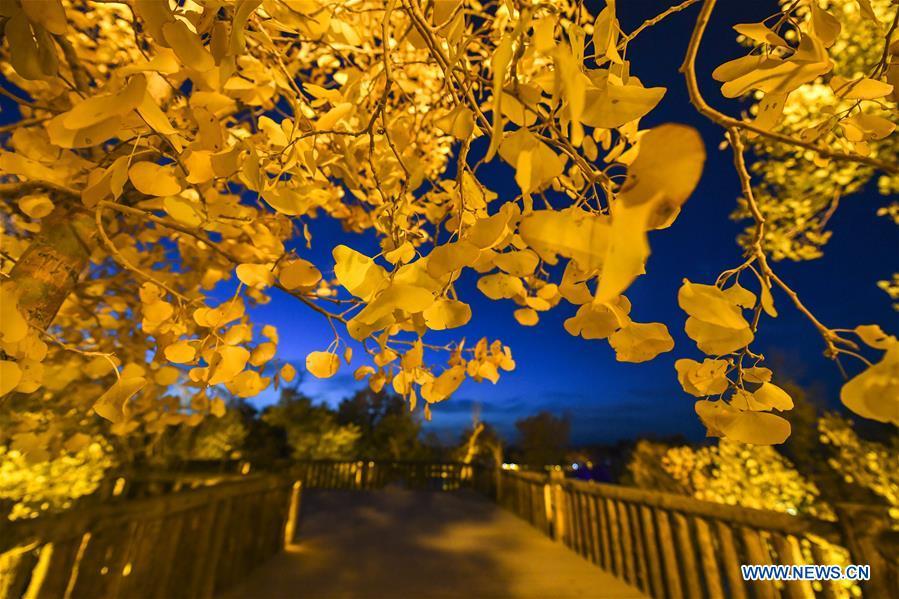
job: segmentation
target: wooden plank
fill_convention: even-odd
[[[232,510],[234,499],[230,498],[220,502],[217,509],[208,548],[208,557],[204,565],[204,571],[201,578],[201,583],[196,591],[201,599],[211,597],[216,593],[218,576],[225,537],[230,532],[232,521]]]
[[[804,516],[798,516],[767,510],[761,510],[698,500],[688,496],[601,483],[587,483],[580,481],[569,481],[569,484],[584,492],[600,495],[608,498],[691,515],[726,521],[731,524],[801,536],[811,533],[822,537],[830,542],[840,543],[841,535],[838,526],[832,522]]]
[[[612,541],[609,523],[605,508],[605,500],[597,496],[592,496],[591,499],[598,517],[599,527],[599,540],[601,559],[601,566],[606,570],[610,571],[613,569],[612,552]]]
[[[745,563],[752,563],[738,558],[737,548],[733,532],[728,523],[719,521],[714,523],[716,535],[719,545],[723,572],[727,587],[727,596],[736,599],[747,599],[746,585],[742,578],[740,566]]]
[[[622,551],[624,570],[624,577],[627,582],[634,584],[637,582],[634,546],[634,530],[627,511],[626,505],[622,502],[616,502],[616,507],[621,528]]]
[[[702,597],[700,578],[700,573],[698,569],[696,557],[696,544],[692,539],[688,519],[680,513],[672,513],[671,517],[673,521],[676,551],[683,569],[685,590],[687,597]]]
[[[843,596],[843,592],[839,582],[835,581],[820,581],[822,588],[821,595],[823,599],[836,599]],[[818,543],[811,541],[811,550],[813,561],[817,564],[826,564],[833,563],[833,557]]]
[[[647,552],[646,545],[640,522],[639,508],[633,504],[626,504],[630,521],[634,532],[636,564],[637,585],[643,592],[648,593],[651,591],[649,578],[649,573],[647,561]]]
[[[718,564],[718,555],[711,529],[707,521],[701,518],[694,518],[693,522],[696,530],[696,535],[705,591],[710,599],[723,599],[724,595],[721,576]]]
[[[589,524],[589,532],[591,552],[590,557],[593,563],[599,565],[601,562],[601,554],[598,515],[596,509],[595,498],[587,494],[583,495],[584,504]]]
[[[31,596],[37,599],[50,599],[64,596],[75,562],[81,542],[80,538],[47,545],[52,551],[48,558],[49,562],[44,577]],[[27,593],[25,599],[30,599]]]
[[[625,570],[621,541],[621,532],[617,509],[616,505],[614,501],[603,498],[602,501],[609,520],[611,536],[611,542],[613,562],[612,572],[619,577],[623,577]]]
[[[665,590],[662,578],[662,569],[661,560],[658,550],[658,544],[653,517],[652,510],[649,506],[641,505],[640,508],[641,520],[643,527],[644,540],[647,556],[647,563],[650,575],[651,590],[650,595],[659,598],[665,597]]]
[[[778,563],[786,565],[802,565],[804,561],[801,556],[800,548],[796,538],[777,534],[772,535],[772,543],[776,552],[778,557]],[[784,595],[789,599],[806,599],[813,598],[815,594],[810,581],[789,580],[783,581],[784,589]]]
[[[761,535],[759,531],[746,527],[740,527],[740,536],[747,555],[744,564],[754,564],[765,565],[773,563],[765,543],[765,539]],[[748,583],[753,588],[754,596],[758,599],[775,599],[779,594],[773,581],[756,580]]]
[[[678,560],[678,554],[675,548],[671,524],[667,513],[663,510],[655,510],[655,522],[658,533],[659,546],[666,580],[667,596],[671,599],[680,599],[684,597]]]

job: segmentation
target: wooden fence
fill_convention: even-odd
[[[421,490],[448,491],[464,488],[474,488],[491,497],[495,494],[496,480],[492,470],[477,465],[454,462],[437,463],[414,461],[336,461],[318,460],[299,462],[290,469],[291,477],[303,481],[305,488],[360,490],[382,488],[389,484],[399,484],[408,488]]]
[[[144,597],[148,598],[209,597],[241,579],[248,571],[279,550],[293,534],[301,486],[274,476],[249,476],[244,478],[153,497],[117,501],[32,520],[0,524],[0,599]]]
[[[876,599],[899,597],[897,574],[899,547],[886,508],[851,505],[839,506],[839,523],[763,510],[757,510],[696,500],[690,497],[626,487],[563,479],[560,472],[556,476],[525,472],[502,471],[498,503],[588,559],[657,599],[729,598],[738,599],[790,599],[848,596],[842,581],[745,582],[739,566],[746,564],[862,564],[871,566],[871,581],[859,583],[865,597]]]

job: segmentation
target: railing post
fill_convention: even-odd
[[[850,560],[853,564],[870,566],[870,580],[863,583],[864,595],[872,597],[899,597],[899,581],[897,577],[895,556],[899,555],[899,543],[890,528],[890,516],[887,507],[852,504],[843,504],[835,505],[844,545],[849,550]]]
[[[302,481],[295,481],[292,486],[290,499],[287,516],[284,529],[284,548],[288,547],[293,541],[295,537],[301,499],[302,485]]]
[[[544,496],[547,501],[547,511],[548,519],[551,524],[553,537],[557,542],[564,542],[568,514],[566,514],[564,492],[562,485],[564,478],[564,473],[560,470],[551,470],[548,476]]]

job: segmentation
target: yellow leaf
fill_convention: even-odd
[[[466,241],[453,242],[435,247],[427,257],[427,271],[432,277],[440,278],[452,272],[460,271],[465,267],[473,265],[480,255],[480,250],[472,242]],[[489,221],[496,216],[477,222]]]
[[[92,96],[76,105],[68,112],[63,114],[61,123],[67,130],[82,130],[102,123],[114,117],[120,117],[133,110],[141,103],[146,92],[147,80],[143,74],[134,74],[119,92],[115,93]],[[94,143],[98,143],[103,140],[98,140]]]
[[[250,352],[245,348],[238,346],[223,346],[216,350],[214,355],[210,364],[210,374],[207,384],[214,385],[229,381],[238,375],[245,367],[250,356]]]
[[[42,27],[46,29],[51,33],[58,35],[64,35],[67,31],[67,19],[61,0],[22,0],[21,5],[23,10],[33,22],[39,23]]]
[[[607,246],[596,294],[597,301],[609,301],[626,291],[635,278],[645,272],[645,264],[650,252],[646,232],[654,206],[650,202],[639,205],[633,206],[618,203],[614,208]]]
[[[767,412],[751,411],[742,411],[722,429],[725,437],[732,440],[755,445],[772,445],[784,443],[789,436],[791,431],[790,423],[783,418]]]
[[[446,133],[451,135],[457,139],[464,140],[468,139],[474,131],[474,120],[472,112],[464,105],[460,104],[451,110],[449,113],[435,121],[435,125]]]
[[[94,411],[100,416],[115,424],[124,422],[128,419],[126,402],[145,386],[147,380],[141,376],[134,377],[124,377],[119,380],[96,400],[93,406]]]
[[[505,137],[499,149],[500,156],[516,169],[515,180],[525,195],[538,190],[563,173],[565,162],[547,145],[538,139],[524,127]]]
[[[215,417],[220,418],[224,416],[226,412],[226,405],[224,400],[220,398],[214,398],[210,403],[210,414]]]
[[[455,328],[462,326],[468,323],[471,318],[471,308],[466,304],[460,301],[445,298],[441,298],[436,301],[423,312],[425,323],[429,329],[436,330],[441,330]]]
[[[608,337],[621,327],[627,326],[630,322],[628,315],[630,304],[622,295],[617,301],[605,303],[592,302],[583,304],[578,310],[575,316],[568,319],[564,322],[564,327],[569,334],[587,339],[603,339]]]
[[[888,95],[894,90],[891,84],[865,77],[854,80],[849,80],[839,76],[834,76],[831,80],[830,84],[834,91],[840,98],[851,99],[874,100]]]
[[[250,356],[249,363],[254,366],[258,367],[262,366],[269,361],[275,356],[277,345],[272,342],[264,342],[255,347]]]
[[[162,366],[154,375],[154,382],[158,385],[165,387],[175,384],[178,380],[181,372],[177,368],[170,366]]]
[[[539,262],[539,258],[533,251],[527,250],[522,250],[498,254],[495,258],[495,263],[499,268],[507,273],[515,276],[524,277],[533,274]]]
[[[640,138],[637,157],[629,166],[627,178],[619,191],[618,198],[624,205],[633,206],[649,202],[674,208],[681,206],[689,197],[699,182],[706,156],[703,141],[697,130],[691,127],[675,124],[664,124],[650,130]]]
[[[586,125],[608,129],[620,127],[644,116],[656,107],[666,93],[666,88],[662,87],[647,88],[633,83],[619,84],[610,79],[608,70],[599,70],[591,74],[593,85],[586,90],[586,105],[580,120]]]
[[[781,388],[769,382],[765,382],[753,393],[754,399],[767,409],[773,408],[782,411],[791,410],[793,407],[793,401],[789,394]]]
[[[748,325],[740,329],[717,326],[690,316],[685,323],[685,330],[688,336],[696,342],[699,349],[709,355],[722,355],[734,352],[749,344],[754,339],[754,334]]]
[[[161,29],[165,40],[186,67],[203,72],[215,68],[215,61],[212,55],[207,51],[198,35],[189,29],[183,21],[175,20],[162,25]]]
[[[281,367],[280,374],[280,378],[284,381],[290,383],[295,379],[297,373],[295,367],[291,364],[288,363]]]
[[[539,321],[539,315],[533,308],[522,308],[514,311],[513,315],[518,323],[524,326],[535,326]]]
[[[273,284],[274,280],[274,274],[269,264],[241,264],[236,267],[236,275],[240,281],[249,287],[258,289],[262,289]]]
[[[519,228],[519,233],[523,240],[546,261],[555,264],[557,254],[574,260],[583,271],[590,272],[601,267],[607,250],[610,231],[610,221],[607,216],[597,215],[575,208],[560,211],[548,210],[536,210],[522,218]]]
[[[820,40],[825,47],[831,47],[836,40],[841,30],[841,25],[840,21],[828,12],[822,9],[816,0],[809,3],[811,11],[810,33]]]
[[[315,351],[308,354],[306,358],[306,370],[311,374],[317,378],[329,378],[335,375],[339,369],[340,363],[339,357],[335,353]]]
[[[512,298],[526,294],[521,278],[501,273],[497,273],[481,277],[478,281],[477,285],[478,289],[488,297],[495,300]]]
[[[841,402],[853,412],[860,416],[882,422],[888,422],[899,426],[899,344],[893,343],[885,353],[881,360],[866,369],[843,385],[840,394]]]
[[[429,403],[436,403],[446,400],[451,394],[457,390],[465,378],[465,368],[459,364],[446,370],[432,381],[421,385],[421,396]]]
[[[886,350],[898,343],[896,337],[885,333],[879,325],[859,325],[854,330],[855,332],[864,343],[873,348]]]
[[[675,362],[675,368],[678,374],[678,379],[685,392],[698,397],[722,394],[728,389],[729,383],[726,374],[729,362],[725,360],[704,359],[702,363],[689,359],[680,359]]]
[[[155,196],[175,196],[183,190],[174,172],[174,167],[169,165],[163,166],[143,160],[132,165],[129,170],[129,178],[136,189],[142,193]]]
[[[747,411],[738,410],[721,401],[710,401],[702,400],[696,402],[695,407],[696,413],[707,427],[710,436],[720,436],[739,442],[760,445],[782,444],[790,435],[790,423],[779,416],[765,412]]]
[[[787,42],[780,36],[763,23],[756,23],[738,24],[733,26],[734,30],[752,40],[759,43],[788,47]]]
[[[46,195],[32,195],[21,198],[18,202],[19,208],[29,217],[35,219],[40,219],[50,214],[54,208],[53,202]]]
[[[266,388],[271,380],[268,378],[263,378],[258,372],[251,370],[247,370],[242,372],[226,383],[226,388],[232,393],[242,398],[247,398],[256,396]]]
[[[748,382],[757,383],[766,383],[771,381],[772,373],[770,369],[762,367],[743,368],[743,380]]]
[[[6,11],[3,17],[8,17],[5,22],[4,31],[9,51],[9,63],[18,75],[27,80],[40,80],[55,75],[59,66],[53,39],[47,30],[40,26],[33,26],[24,11],[15,10],[15,4],[11,4],[13,11],[11,18]]]
[[[163,198],[163,208],[168,215],[180,223],[189,227],[198,227],[204,223],[206,219],[203,213],[201,204],[182,196],[174,195]]]
[[[194,360],[196,353],[196,349],[186,340],[181,340],[168,346],[167,346],[164,351],[165,358],[173,363],[182,364],[190,362]]]
[[[280,268],[279,275],[279,280],[286,290],[305,289],[310,289],[316,286],[321,279],[321,272],[311,263],[302,259],[295,259]]]
[[[17,387],[22,379],[22,371],[19,365],[15,362],[8,360],[0,360],[0,398]]]
[[[721,327],[735,329],[742,329],[749,326],[736,302],[717,286],[692,283],[685,278],[678,294],[678,302],[680,307],[691,316],[708,323]]]
[[[631,322],[629,325],[612,334],[609,338],[609,343],[615,349],[617,361],[638,363],[651,360],[661,353],[671,351],[675,345],[664,323],[641,323]]]
[[[366,300],[387,283],[387,273],[370,258],[344,245],[339,245],[331,251],[335,261],[335,276],[340,284],[355,296]]]
[[[502,91],[507,69],[511,61],[513,53],[513,40],[511,34],[506,33],[501,39],[491,59],[493,104],[492,111],[492,118],[491,141],[485,157],[485,161],[492,160],[502,140],[503,123],[502,100]]]

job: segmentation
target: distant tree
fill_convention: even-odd
[[[477,463],[486,464],[493,467],[498,467],[502,464],[504,452],[502,440],[495,428],[488,423],[481,421],[475,421],[473,425],[462,432],[459,443],[452,453],[452,458],[465,464]]]
[[[895,508],[899,508],[899,435],[894,434],[887,444],[861,438],[854,430],[851,421],[835,414],[828,414],[819,420],[818,427],[823,442],[832,449],[832,454],[827,463],[845,482],[865,490]]]
[[[670,472],[663,466],[663,460],[667,452],[671,449],[670,445],[659,442],[641,439],[633,449],[630,460],[627,465],[627,473],[623,482],[626,484],[644,488],[676,493],[687,494],[687,488],[672,476]]]
[[[517,420],[515,424],[520,436],[520,442],[523,462],[531,466],[540,466],[561,463],[564,458],[570,435],[570,420],[568,416],[558,417],[545,410],[535,415]]]
[[[242,457],[241,450],[249,431],[240,411],[232,409],[226,409],[225,413],[218,417],[206,418],[193,427],[182,425],[174,429],[171,441],[167,445],[167,451],[172,459],[187,460],[219,460],[236,459]]]
[[[830,505],[820,500],[820,492],[816,485],[797,471],[793,464],[771,447],[744,444],[722,439],[717,445],[695,449],[688,446],[669,449],[662,458],[662,464],[665,470],[695,498],[718,503],[797,514],[808,514],[821,517],[834,518]]]
[[[315,405],[312,400],[295,390],[289,388],[283,390],[279,402],[263,411],[262,419],[270,425],[285,430],[287,442],[291,449],[291,456],[295,459],[352,459],[356,453],[356,445],[360,436],[360,428],[354,424],[338,424],[337,414],[330,408],[321,404]]]
[[[408,405],[401,396],[382,391],[376,392],[369,389],[362,389],[340,403],[337,412],[337,422],[342,426],[357,426],[361,434],[356,447],[358,456],[363,458],[380,459],[414,459],[423,458],[430,452],[420,441],[421,423],[420,418],[417,414],[410,411]]]
[[[291,450],[287,440],[287,434],[285,430],[267,422],[262,418],[259,410],[243,399],[239,399],[232,402],[230,409],[238,413],[248,430],[248,434],[241,449],[242,458],[258,466],[269,466],[279,461],[290,457]]]

